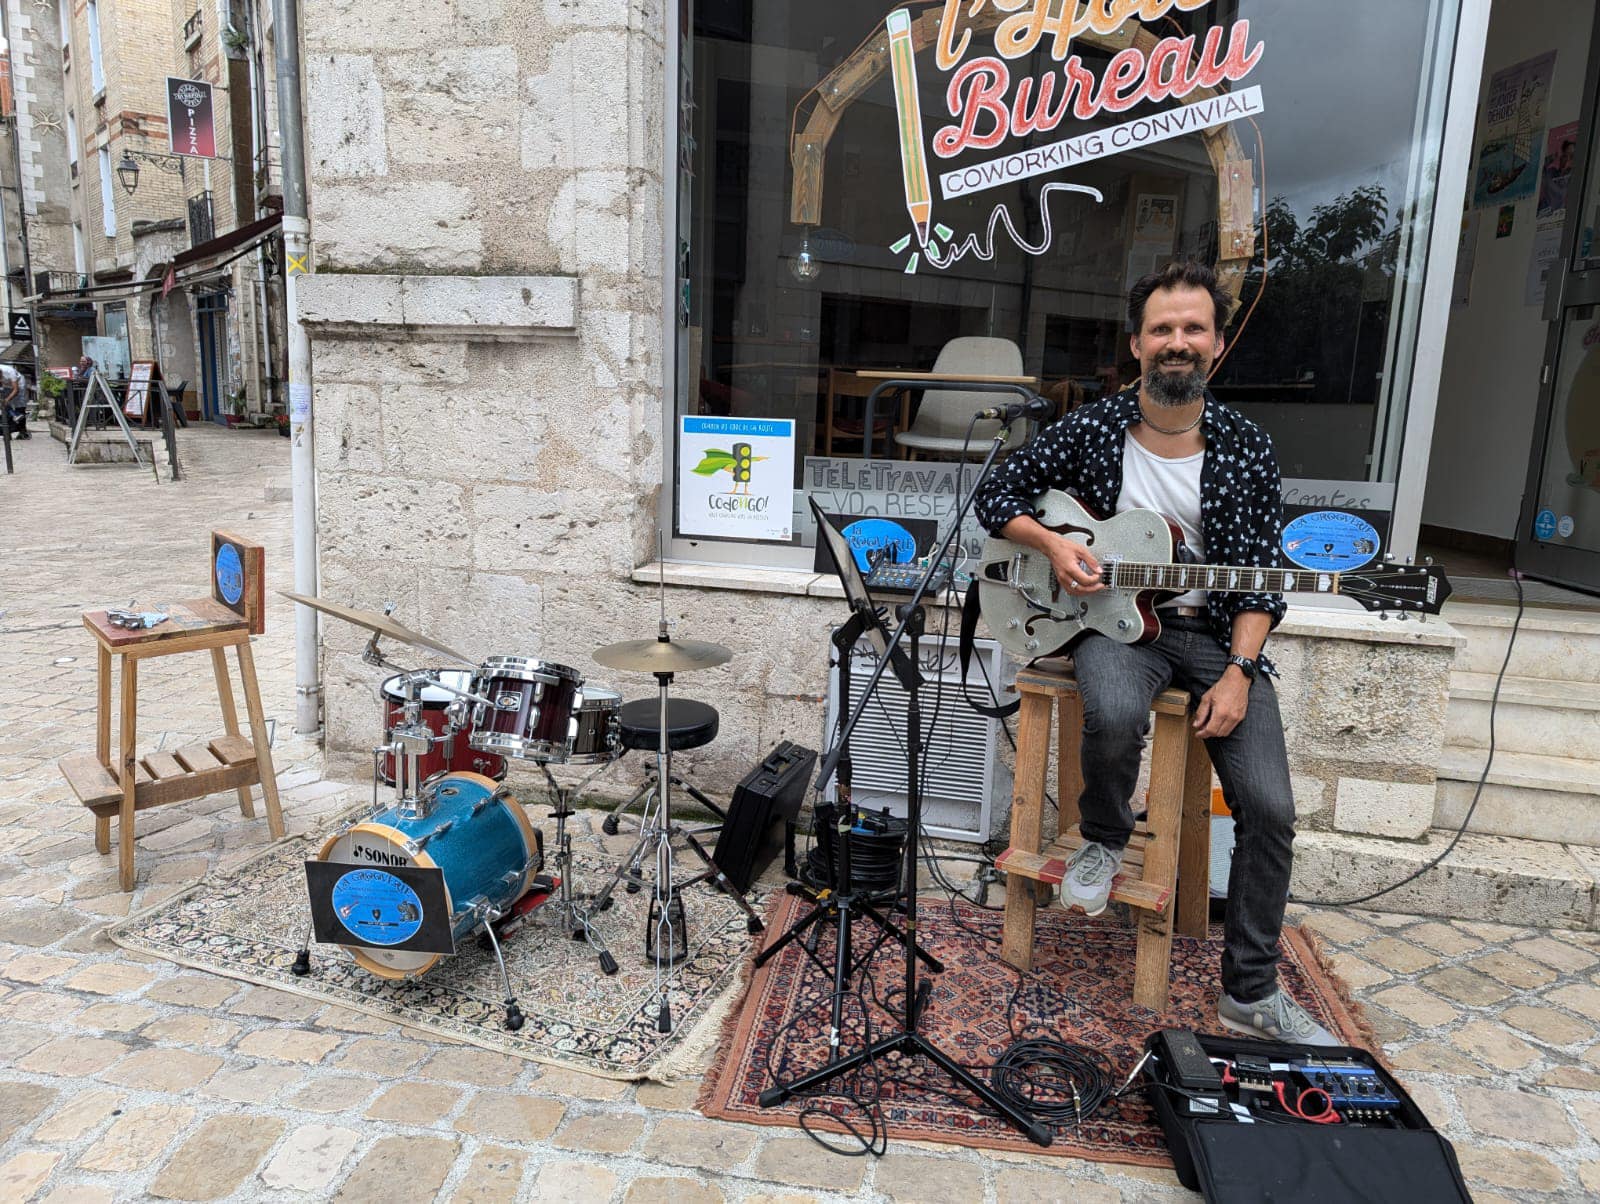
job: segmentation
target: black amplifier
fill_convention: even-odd
[[[758,864],[771,825],[781,819],[791,824],[796,819],[817,753],[784,740],[736,786],[711,859],[741,893],[748,890],[761,868]]]

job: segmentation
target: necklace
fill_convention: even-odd
[[[1141,403],[1137,403],[1141,421],[1150,428],[1158,433],[1169,436],[1184,434],[1194,429],[1201,422],[1206,408],[1202,405],[1201,409],[1190,423],[1180,428],[1165,428],[1152,421],[1144,411]]]

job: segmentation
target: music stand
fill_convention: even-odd
[[[980,484],[992,466],[1009,432],[1008,422],[997,433],[971,493],[957,511],[951,528],[909,602],[895,609],[901,624],[891,636],[885,636],[885,626],[856,567],[852,550],[812,499],[811,504],[818,521],[819,536],[827,540],[853,611],[878,653],[880,659],[853,713],[840,727],[839,742],[824,764],[816,785],[819,795],[848,754],[848,738],[869,703],[886,667],[892,667],[907,692],[907,836],[904,849],[902,889],[906,899],[906,932],[913,939],[917,931],[917,867],[920,854],[921,803],[920,763],[923,752],[919,695],[921,683],[919,641],[924,629],[923,596],[958,532]],[[1044,1148],[1053,1143],[1050,1131],[1002,1097],[917,1031],[921,999],[916,979],[917,946],[907,940],[904,975],[904,1008],[899,1029],[847,1056],[838,1057],[838,1034],[842,991],[836,981],[829,1063],[790,1082],[766,1089],[758,1098],[759,1106],[768,1108],[891,1053],[925,1056],[970,1093]],[[910,635],[910,658],[900,648],[900,640]],[[839,965],[844,965],[845,943],[841,933]]]

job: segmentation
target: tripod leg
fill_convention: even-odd
[[[685,833],[685,838],[687,845],[706,867],[706,871],[719,887],[734,900],[747,917],[747,929],[752,935],[764,931],[763,921],[745,897],[716,865],[693,834]]]
[[[855,904],[864,914],[903,946],[910,940],[909,935],[890,921],[869,904],[864,902],[859,902]],[[944,972],[944,964],[925,950],[919,944],[914,946],[915,955],[934,972]]]
[[[724,822],[727,818],[725,809],[712,801],[693,784],[677,774],[672,774],[672,784],[682,788],[702,805]]]
[[[616,835],[620,829],[620,818],[637,803],[651,793],[655,787],[653,777],[648,777],[638,791],[620,804],[602,821],[602,831],[607,835]]]
[[[494,950],[506,995],[505,1006],[506,1012],[504,1026],[508,1031],[516,1031],[523,1027],[525,1020],[519,1008],[511,988],[502,950],[494,931],[493,923],[485,917],[484,930],[489,937]]]
[[[776,956],[786,947],[805,933],[813,925],[826,918],[833,909],[826,904],[818,902],[810,913],[795,923],[774,942],[756,954],[753,960],[753,966],[758,969]]]

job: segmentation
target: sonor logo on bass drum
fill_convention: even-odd
[[[359,844],[354,844],[351,850],[353,861],[387,865],[409,865],[409,859],[404,855],[380,849],[375,849]]]

